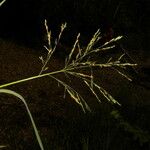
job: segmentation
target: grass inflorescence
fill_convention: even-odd
[[[65,78],[70,79],[71,75],[72,76],[79,79],[84,81],[80,83],[85,85],[91,92],[96,99],[101,103],[101,99],[99,95],[100,92],[110,103],[121,105],[118,101],[113,98],[111,94],[110,94],[97,82],[93,73],[94,68],[95,69],[108,68],[112,68],[116,70],[120,74],[124,77],[131,81],[130,77],[128,77],[125,73],[121,72],[118,68],[125,68],[129,66],[134,66],[137,64],[125,63],[127,62],[123,63],[121,61],[124,55],[124,53],[115,60],[110,59],[108,60],[104,63],[100,63],[99,58],[93,56],[102,52],[116,47],[114,43],[122,38],[122,36],[119,36],[110,40],[102,45],[99,44],[100,39],[102,38],[100,30],[97,30],[97,31],[93,36],[88,44],[83,49],[80,43],[80,34],[78,34],[73,46],[68,56],[66,56],[65,62],[63,67],[58,70],[53,71],[49,71],[50,69],[48,64],[52,58],[53,55],[62,36],[63,32],[67,26],[67,24],[62,24],[60,32],[57,39],[53,42],[52,41],[52,35],[48,27],[46,19],[45,21],[45,25],[47,37],[47,42],[48,40],[47,46],[44,46],[47,52],[46,59],[42,56],[39,57],[42,65],[38,75],[24,79],[16,81],[2,85],[0,85],[0,92],[13,95],[21,99],[25,106],[31,121],[32,125],[34,129],[37,140],[41,149],[43,150],[44,148],[39,134],[30,111],[23,97],[19,94],[13,91],[6,89],[2,89],[16,84],[17,84],[31,80],[33,80],[47,76],[48,76],[53,79],[57,82],[64,87],[65,94],[68,93],[73,100],[80,106],[84,113],[92,111],[90,107],[86,101],[83,97],[81,93],[79,93],[77,89],[76,89],[66,82],[55,75],[60,74],[65,75]]]

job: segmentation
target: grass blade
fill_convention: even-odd
[[[44,148],[39,134],[36,126],[33,118],[28,106],[25,100],[21,95],[14,91],[7,89],[0,89],[0,93],[3,93],[12,95],[20,99],[24,104],[26,109],[31,121],[35,134],[39,145],[41,149],[42,150],[44,150]]]
[[[8,146],[0,145],[0,149],[5,148]]]
[[[2,0],[4,1],[0,2],[0,8],[6,1],[7,0]]]

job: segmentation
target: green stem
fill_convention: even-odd
[[[39,75],[30,77],[28,78],[23,79],[12,82],[6,84],[0,85],[0,88],[2,88],[6,87],[20,83],[32,80],[39,78],[40,78],[51,75],[60,73],[64,72],[64,70],[60,70],[58,71],[52,72]]]
[[[56,71],[43,74],[35,76],[34,76],[27,78],[19,80],[12,82],[6,84],[0,85],[0,88],[8,87],[9,86],[24,82],[32,80],[39,78],[41,78],[47,76],[56,74],[61,73],[67,72],[68,71],[80,69],[92,67],[105,67],[120,66],[130,66],[128,65],[133,66],[137,65],[135,64],[131,64],[127,63],[121,64],[113,64],[109,63],[107,64],[92,64],[94,65],[85,64],[85,66],[82,66],[83,65],[82,63],[81,66],[80,66],[75,66],[75,67],[71,64],[72,65],[67,67],[69,68],[64,68],[60,70]],[[78,65],[79,65],[81,64],[79,63]]]

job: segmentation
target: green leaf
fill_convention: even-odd
[[[44,150],[44,148],[39,134],[36,126],[33,118],[31,113],[25,100],[21,95],[14,91],[7,89],[0,89],[0,93],[3,93],[12,95],[20,99],[24,104],[26,109],[31,121],[35,134],[39,145],[41,149],[42,150]]]

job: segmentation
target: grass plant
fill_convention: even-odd
[[[129,80],[131,80],[127,75],[121,72],[118,68],[125,68],[129,66],[134,66],[137,64],[126,63],[122,63],[121,61],[124,55],[123,53],[119,58],[118,58],[114,61],[112,61],[112,59],[107,60],[106,63],[100,63],[97,57],[96,56],[94,60],[94,55],[110,49],[115,48],[115,44],[114,43],[122,38],[122,36],[117,36],[119,37],[114,38],[108,42],[104,43],[103,45],[99,46],[99,42],[101,38],[101,34],[100,30],[97,30],[97,31],[93,36],[90,41],[88,45],[84,48],[80,45],[80,34],[78,34],[78,35],[71,50],[70,49],[70,54],[66,57],[64,65],[64,67],[59,70],[56,70],[51,72],[49,67],[48,65],[55,51],[63,33],[67,25],[66,24],[62,24],[59,36],[58,37],[54,42],[54,46],[52,43],[52,35],[48,28],[47,22],[45,19],[45,25],[48,43],[47,46],[44,46],[47,52],[46,59],[42,56],[39,57],[41,61],[42,65],[41,70],[40,70],[38,75],[24,79],[16,81],[2,85],[0,85],[0,93],[10,94],[15,96],[20,99],[23,102],[31,121],[37,140],[41,149],[41,150],[45,150],[43,145],[39,134],[31,113],[25,100],[21,95],[16,92],[11,90],[5,89],[4,88],[17,84],[31,80],[33,80],[44,77],[48,76],[53,79],[57,82],[64,87],[65,94],[68,93],[73,100],[80,106],[85,114],[88,110],[90,113],[91,109],[88,104],[81,94],[73,87],[69,84],[63,80],[62,80],[55,75],[59,74],[64,75],[66,79],[70,79],[71,75],[72,76],[81,80],[84,85],[84,86],[88,87],[91,92],[101,104],[101,98],[99,97],[99,93],[101,93],[110,103],[121,105],[118,101],[113,98],[95,79],[93,72],[94,69],[109,68],[113,68],[118,71],[118,73]]]

